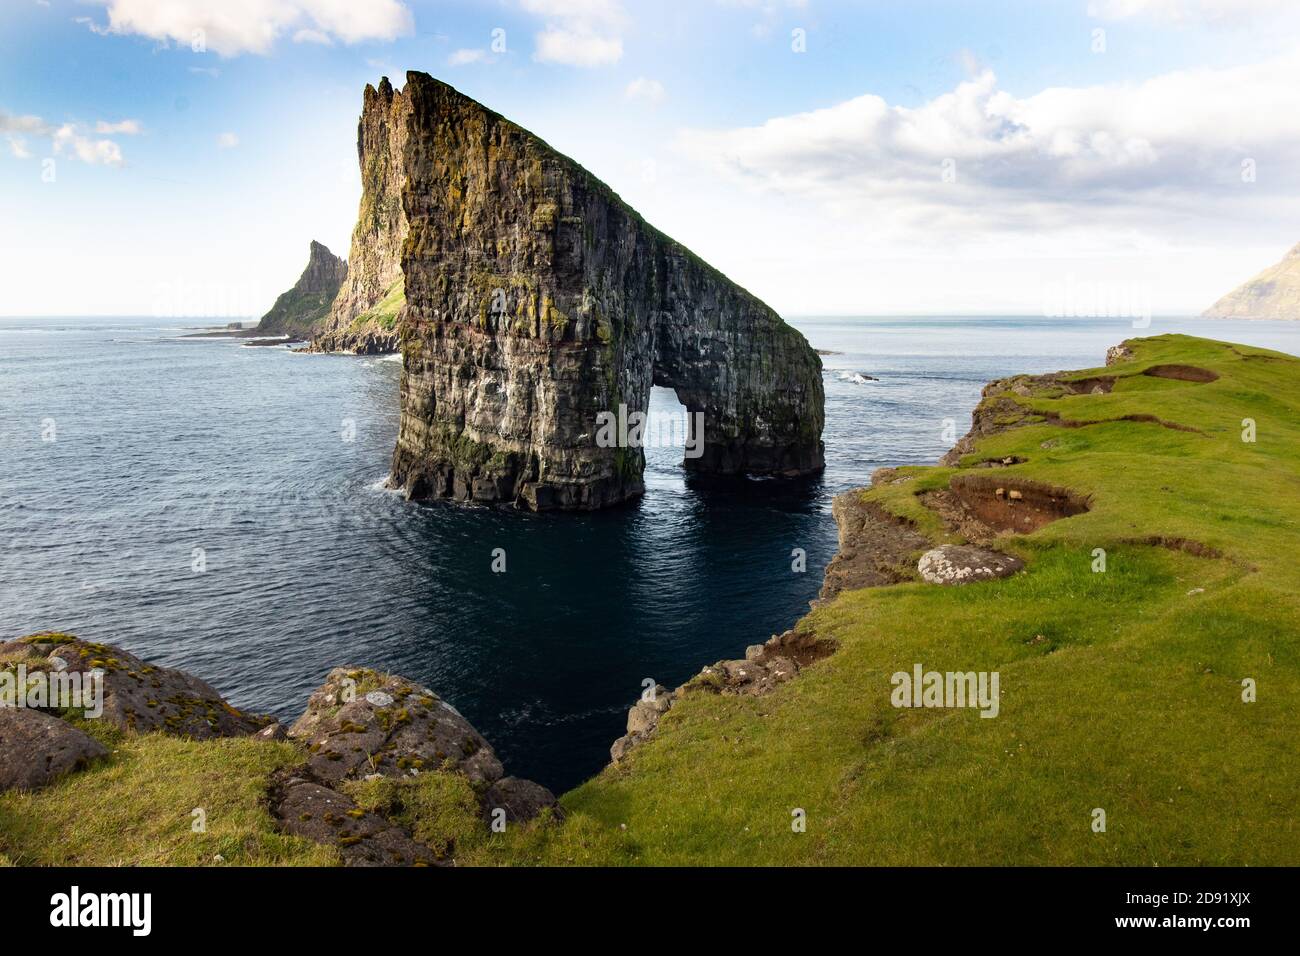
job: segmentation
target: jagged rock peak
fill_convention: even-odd
[[[402,412],[391,480],[410,496],[510,502],[534,509],[591,509],[641,494],[644,452],[627,440],[611,446],[599,440],[601,417],[646,411],[651,385],[672,387],[689,412],[703,416],[686,466],[705,473],[799,475],[823,468],[821,361],[804,339],[764,303],[649,224],[601,181],[537,137],[431,76],[411,71],[403,93],[405,128],[401,196],[405,214]]]
[[[358,128],[357,148],[362,188],[357,220],[352,234],[348,278],[338,292],[327,317],[316,327],[311,350],[369,353],[396,352],[398,345],[398,319],[405,300],[401,266],[401,249],[408,229],[401,199],[407,103],[384,76],[377,88],[366,85]]]
[[[307,335],[315,323],[326,315],[348,272],[347,262],[334,255],[326,246],[313,239],[310,244],[308,264],[293,287],[279,296],[272,308],[259,322],[258,331],[276,334]]]
[[[316,240],[312,240],[309,249],[309,262],[295,288],[319,291],[332,288],[334,292],[346,277],[348,268],[347,261],[333,254],[328,247]]]

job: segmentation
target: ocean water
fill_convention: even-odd
[[[932,462],[946,450],[945,419],[963,434],[984,382],[1002,375],[1101,365],[1106,347],[1132,335],[1184,331],[1300,353],[1300,324],[1159,319],[1138,332],[1126,321],[1006,318],[792,319],[825,356],[827,469],[822,477],[801,481],[699,482],[684,476],[679,448],[649,449],[645,498],[630,506],[590,515],[543,515],[443,504],[412,504],[382,489],[396,430],[399,363],[381,358],[295,355],[282,348],[246,348],[236,340],[184,339],[182,320],[0,319],[0,639],[53,628],[108,643],[204,677],[237,705],[291,721],[332,665],[367,664],[425,683],[458,707],[494,745],[510,772],[564,791],[600,769],[646,677],[673,687],[703,667],[791,626],[815,596],[837,540],[829,500],[884,465]],[[672,392],[655,389],[652,411],[679,410]],[[506,550],[506,573],[491,571],[495,548]],[[791,570],[795,547],[808,554],[805,573]]]

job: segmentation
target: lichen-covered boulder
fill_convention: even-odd
[[[505,777],[493,784],[482,797],[483,815],[491,821],[496,810],[504,810],[506,820],[510,822],[525,822],[536,817],[544,810],[549,809],[554,820],[563,819],[563,812],[553,793],[543,786],[532,781],[515,777]]]
[[[430,848],[412,839],[405,831],[381,817],[358,807],[350,797],[304,777],[288,776],[274,784],[271,802],[274,813],[286,833],[335,847],[347,866],[403,866],[436,864],[435,854]]]
[[[96,759],[107,755],[107,749],[85,733],[62,720],[38,711],[17,707],[0,707],[0,791],[14,789],[31,790],[47,785],[63,774],[81,769]]]
[[[70,674],[88,675],[97,671],[103,688],[103,711],[100,719],[121,729],[142,732],[160,732],[197,739],[251,735],[265,725],[270,718],[247,714],[232,706],[206,682],[183,671],[151,664],[113,645],[89,642],[64,634],[45,633],[33,635],[0,646],[0,658],[11,658],[24,651],[35,656],[23,661],[29,671],[35,666],[56,668]]]
[[[310,696],[305,713],[290,728],[289,735],[307,747],[311,773],[324,782],[363,778],[370,774],[400,776],[427,771],[445,770],[463,772],[472,783],[489,784],[503,777],[503,769],[491,746],[456,709],[426,688],[398,676],[385,675],[369,669],[341,667],[330,672],[325,683]]]
[[[918,572],[925,581],[941,585],[960,584],[1009,576],[1024,567],[1023,562],[1015,557],[986,549],[967,545],[942,545],[923,554],[918,563]]]

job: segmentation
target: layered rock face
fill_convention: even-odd
[[[405,176],[404,155],[409,108],[407,99],[384,78],[377,89],[367,85],[358,130],[358,154],[362,183],[362,196],[349,254],[349,273],[327,315],[315,329],[311,351],[343,351],[367,354],[398,351],[397,320],[405,299],[400,254],[408,231],[400,193]]]
[[[329,314],[333,302],[348,274],[347,262],[332,254],[328,248],[319,242],[311,241],[308,265],[293,287],[278,297],[271,310],[260,321],[256,331],[269,334],[286,334],[297,337],[307,337],[315,324]]]
[[[1254,278],[1223,297],[1203,314],[1208,318],[1268,319],[1300,319],[1300,244],[1291,249],[1281,261],[1265,270]]]
[[[406,297],[403,325],[402,413],[391,481],[409,496],[513,503],[533,509],[594,509],[641,494],[644,453],[634,440],[613,444],[600,439],[601,413],[644,412],[652,384],[673,388],[689,413],[702,413],[702,450],[686,464],[704,473],[794,475],[823,468],[821,361],[805,340],[769,307],[647,223],[595,177],[533,135],[428,75],[410,72],[403,96],[407,108],[403,202],[409,231],[403,255]]]

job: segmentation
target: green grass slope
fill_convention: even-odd
[[[646,743],[562,799],[568,817],[561,824],[535,823],[492,835],[476,816],[467,783],[458,778],[361,785],[354,795],[462,865],[772,864],[1209,864],[1300,864],[1300,829],[1293,806],[1300,787],[1300,603],[1295,566],[1300,524],[1300,359],[1178,335],[1132,341],[1132,360],[1063,378],[1116,377],[1109,394],[1071,394],[1064,385],[1026,387],[997,412],[1018,426],[982,440],[958,467],[917,467],[862,494],[940,540],[960,541],[918,497],[988,458],[1021,457],[1021,464],[979,473],[1040,481],[1090,496],[1090,511],[996,542],[1027,564],[1011,578],[948,588],[915,581],[840,594],[797,625],[838,643],[836,651],[764,697],[721,696],[702,690],[681,696]],[[0,863],[330,864],[334,851],[277,833],[262,802],[273,770],[305,759],[293,745],[247,740],[198,742],[122,733],[84,723],[114,751],[99,764],[34,794],[0,794]],[[926,670],[999,672],[1000,713],[986,720],[974,709],[899,709],[891,705],[891,675],[920,663]],[[1215,381],[1182,381],[1141,374],[1158,365],[1188,365],[1218,373]],[[191,830],[195,807],[205,808],[207,832]],[[1246,677],[1258,686],[1254,703],[1242,700]],[[794,810],[805,812],[805,832],[792,828]],[[1106,813],[1105,832],[1092,828],[1097,808]],[[1242,440],[1245,419],[1254,421],[1255,441]],[[1105,550],[1106,570],[1094,571],[1096,548]]]
[[[916,582],[846,593],[799,624],[840,643],[836,652],[765,698],[689,694],[673,707],[647,745],[563,798],[571,819],[564,829],[533,832],[498,856],[532,861],[667,864],[1300,864],[1300,830],[1293,804],[1300,787],[1300,751],[1293,738],[1300,710],[1300,601],[1295,564],[1300,525],[1300,360],[1180,335],[1132,342],[1133,361],[1073,376],[1119,375],[1112,393],[1019,398],[1027,425],[987,438],[962,465],[1001,455],[1027,459],[997,474],[1036,479],[1092,496],[1091,511],[997,543],[1028,562],[1013,578],[950,589]],[[1001,713],[989,720],[970,709],[899,709],[890,705],[891,675],[918,664],[936,671],[997,670],[1001,677]],[[942,536],[939,522],[916,498],[963,468],[904,468],[914,479],[867,491],[868,498]],[[1218,372],[1217,382],[1187,382],[1140,375],[1157,364],[1188,364]],[[1144,542],[1179,539],[1213,548],[1220,558]],[[1195,431],[1119,418],[1153,415]],[[1257,702],[1243,702],[1243,677],[1257,682]],[[791,828],[795,808],[806,811],[806,833]],[[1094,809],[1106,811],[1106,832],[1093,832]],[[1255,420],[1256,441],[1243,442],[1243,419]],[[1092,570],[1097,547],[1106,551],[1106,571]],[[1042,415],[1095,424],[1063,428]]]

